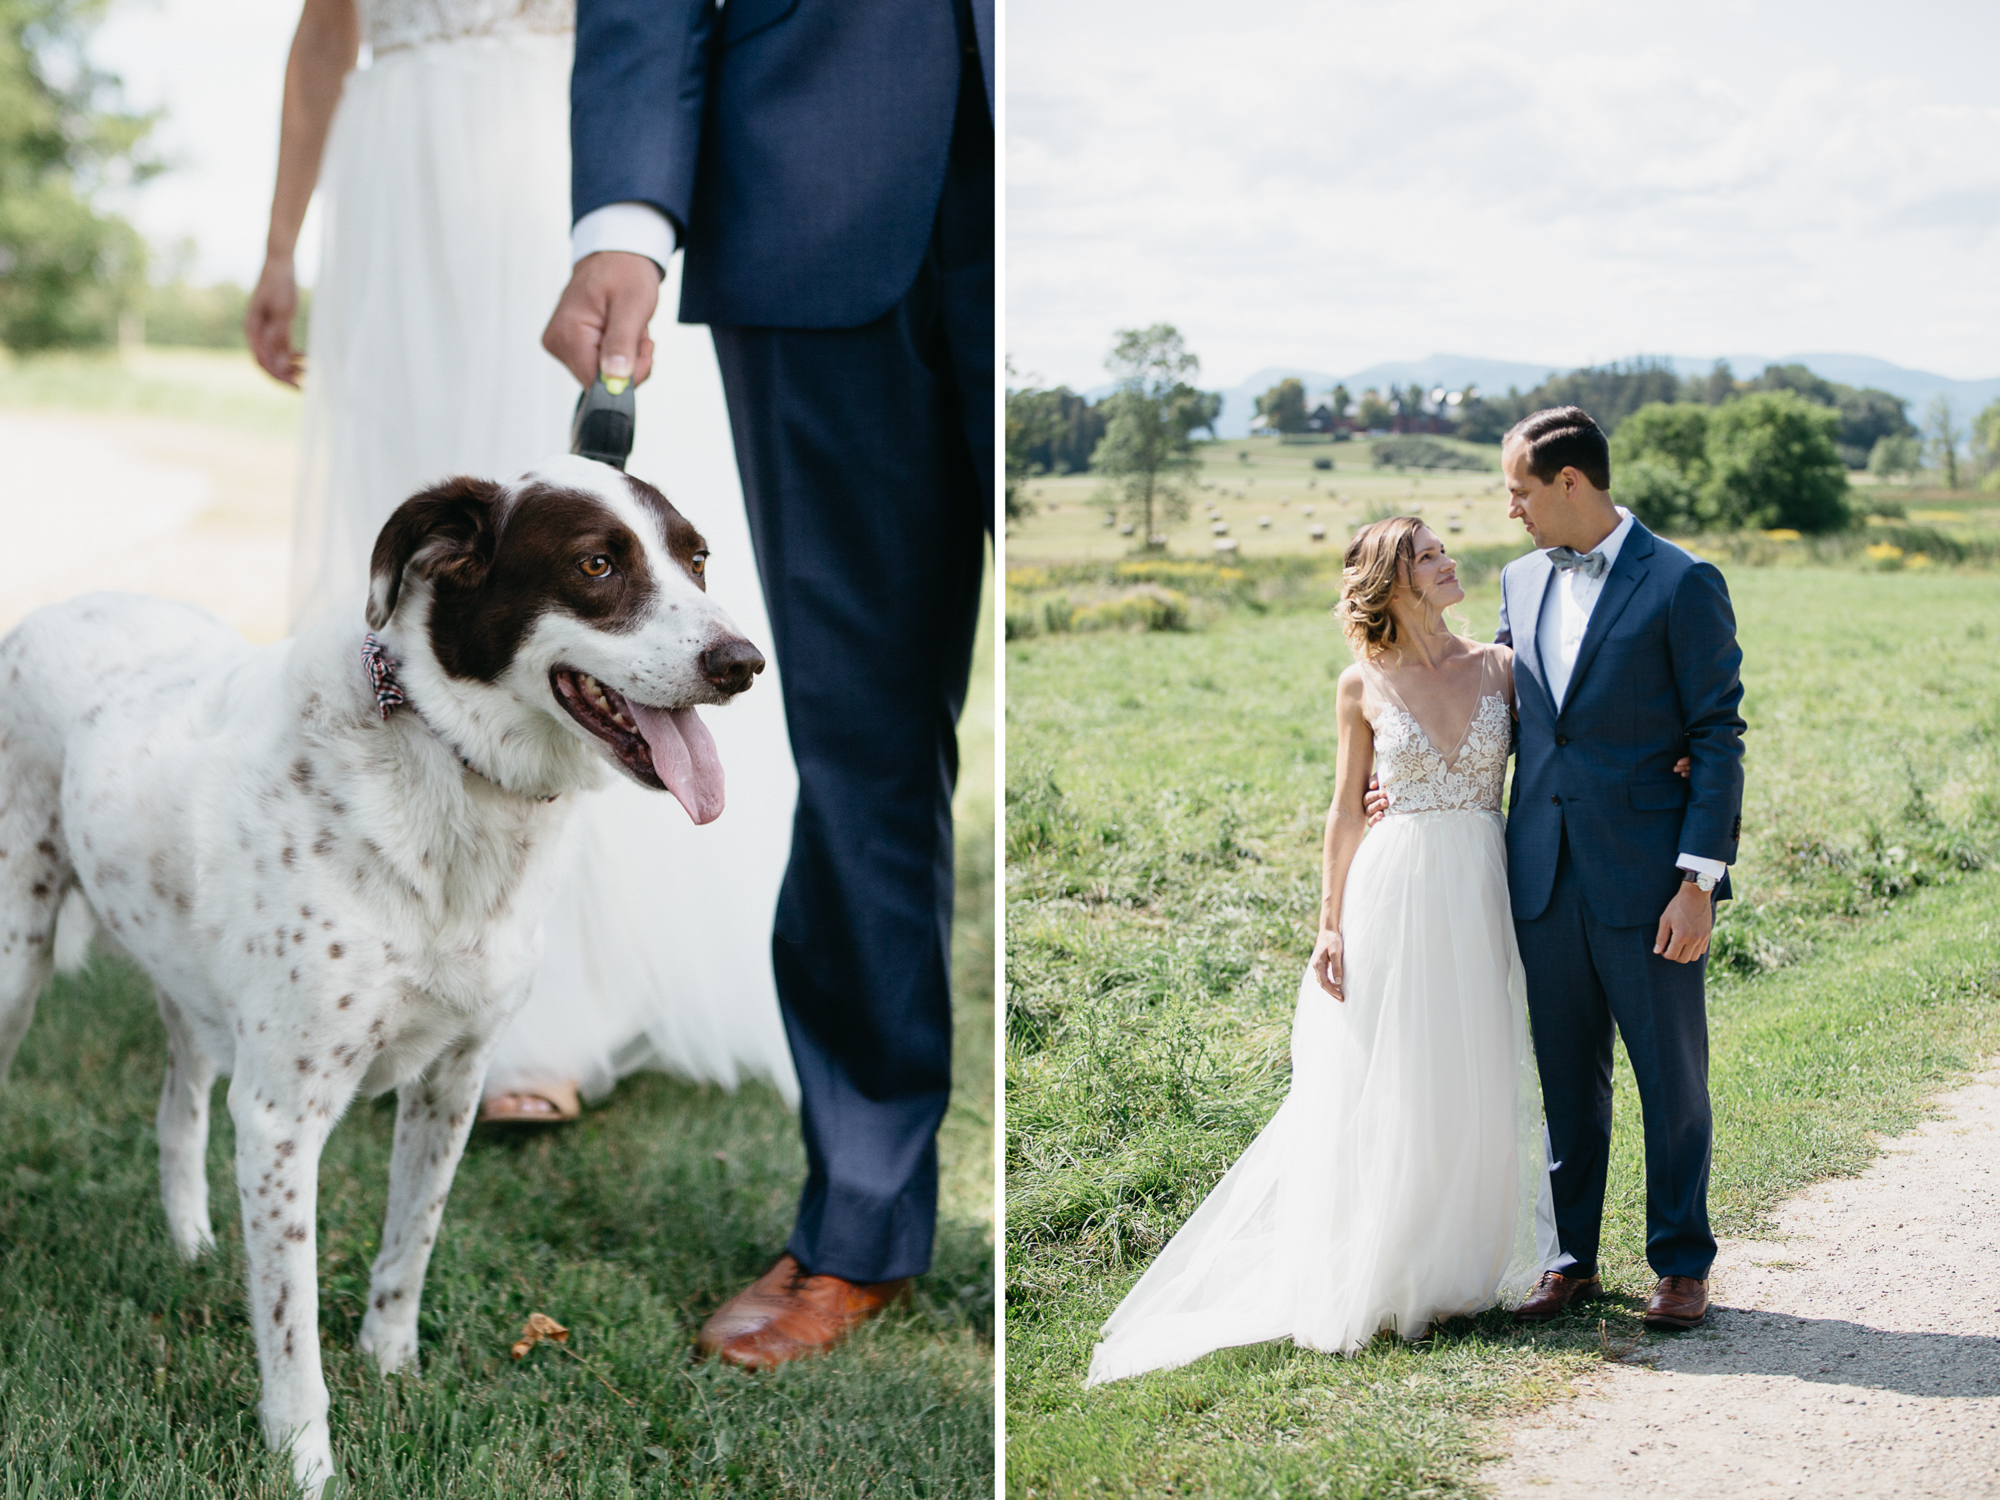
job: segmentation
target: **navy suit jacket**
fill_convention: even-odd
[[[928,245],[941,193],[960,89],[961,49],[953,0],[727,0],[579,0],[571,96],[572,208],[576,218],[614,201],[650,202],[674,220],[686,252],[681,320],[722,325],[805,329],[858,327],[888,312],[911,286]],[[968,0],[991,116],[994,0]]]
[[[1653,534],[1635,520],[1594,607],[1559,711],[1537,649],[1537,626],[1555,570],[1541,551],[1516,560],[1503,571],[1498,642],[1514,646],[1520,744],[1507,821],[1510,897],[1515,918],[1531,921],[1548,907],[1564,832],[1589,906],[1600,922],[1619,927],[1655,924],[1677,891],[1679,853],[1733,863],[1737,855],[1743,785],[1740,650],[1726,584],[1717,568]],[[1671,769],[1683,754],[1693,762],[1688,780]]]

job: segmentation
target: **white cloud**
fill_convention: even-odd
[[[1013,1],[1009,25],[1008,346],[1019,369],[1080,385],[1096,384],[1112,328],[1163,320],[1178,322],[1218,384],[1275,362],[1339,370],[1444,350],[1564,364],[1650,352],[1845,348],[1969,378],[2000,372],[2000,83],[2000,8],[1911,0],[1883,36],[1882,7],[1693,0],[1670,9],[1550,0],[1532,9],[1480,0],[1433,0],[1423,5],[1279,3],[1237,13],[1189,3]]]

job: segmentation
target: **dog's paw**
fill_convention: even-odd
[[[216,1241],[209,1223],[204,1218],[201,1222],[170,1225],[170,1234],[177,1253],[183,1261],[194,1261],[215,1249]]]
[[[331,1450],[329,1425],[323,1418],[292,1426],[287,1435],[276,1435],[281,1423],[268,1412],[263,1413],[267,1438],[273,1448],[281,1452],[289,1452],[294,1482],[306,1500],[319,1500],[331,1481],[338,1477]]]
[[[356,1345],[362,1352],[370,1356],[384,1374],[403,1372],[414,1374],[418,1371],[417,1339],[414,1324],[408,1326],[392,1325],[372,1312],[365,1319]]]
[[[294,1481],[305,1500],[319,1500],[336,1477],[330,1446],[323,1442],[310,1447],[302,1441],[294,1444],[292,1458]]]

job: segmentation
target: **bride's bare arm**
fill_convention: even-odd
[[[1363,804],[1373,763],[1373,732],[1362,711],[1363,685],[1359,668],[1349,668],[1339,680],[1336,705],[1338,748],[1335,795],[1327,816],[1323,846],[1323,884],[1318,935],[1309,970],[1327,994],[1344,1001],[1344,959],[1340,917],[1345,882],[1349,868],[1367,830],[1369,818]]]
[[[288,58],[283,96],[278,171],[271,212],[264,266],[246,312],[244,331],[254,359],[269,374],[288,385],[298,385],[304,362],[292,345],[291,330],[298,303],[294,258],[300,228],[318,178],[327,133],[344,78],[357,61],[361,35],[355,0],[305,0]]]

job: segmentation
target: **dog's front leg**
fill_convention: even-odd
[[[251,1317],[262,1373],[261,1420],[271,1447],[291,1453],[294,1477],[308,1497],[315,1497],[334,1472],[328,1425],[328,1396],[321,1366],[317,1316],[316,1235],[317,1170],[324,1142],[352,1090],[328,1076],[308,1077],[301,1058],[298,1079],[290,1080],[261,1065],[242,1069],[234,1076],[228,1098],[236,1129],[236,1171],[243,1218]]]
[[[417,1355],[417,1323],[422,1284],[457,1164],[474,1121],[494,1038],[466,1037],[440,1055],[424,1074],[398,1088],[398,1113],[390,1171],[390,1190],[381,1251],[372,1269],[369,1301],[358,1343],[387,1372],[414,1365]]]

